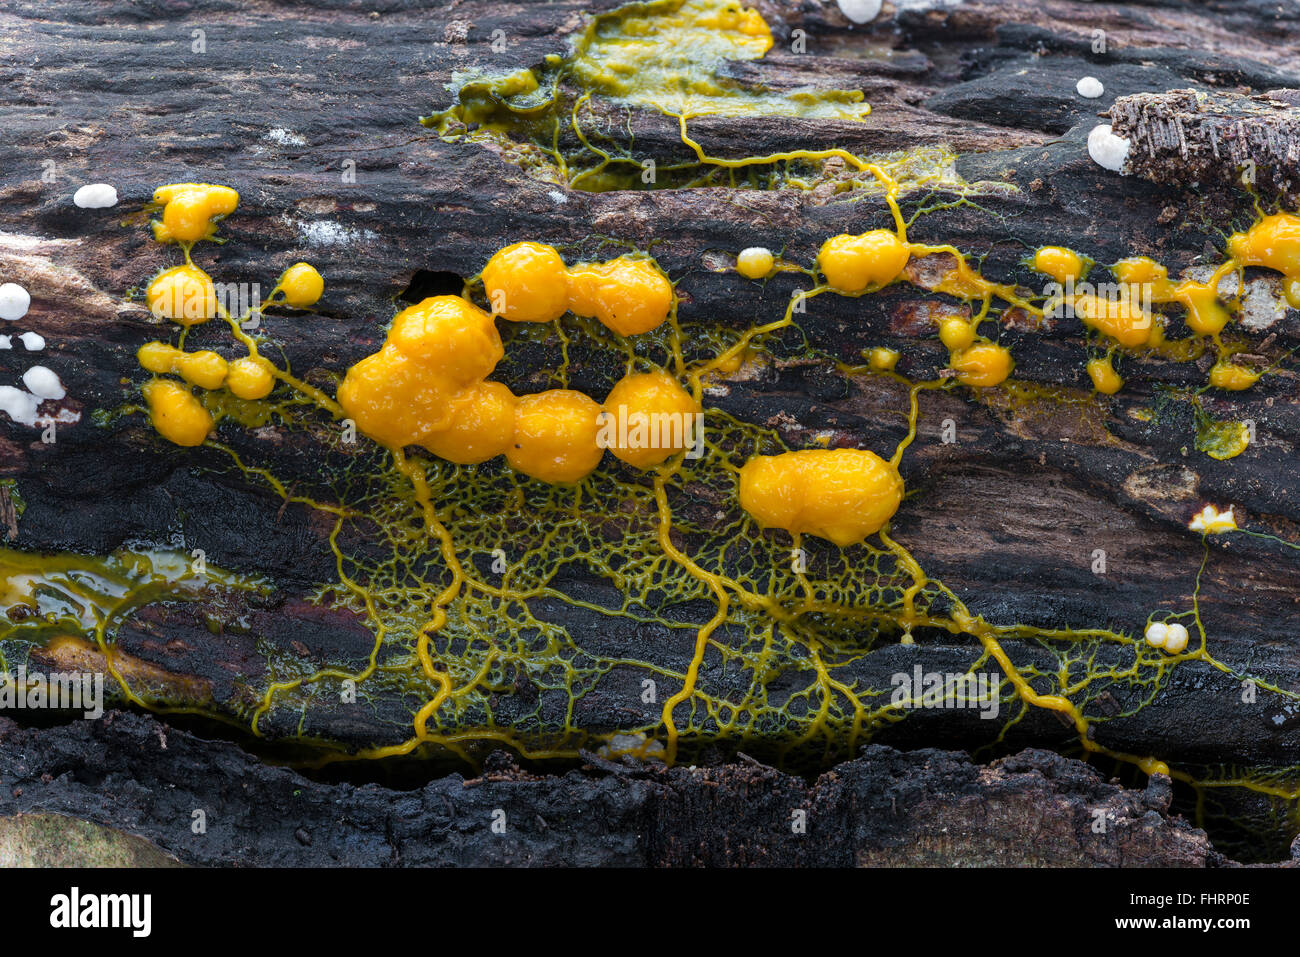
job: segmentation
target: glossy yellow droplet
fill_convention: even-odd
[[[768,275],[773,269],[775,261],[772,251],[764,247],[750,247],[741,251],[737,257],[737,271],[743,276],[749,279],[760,279]]]
[[[632,466],[645,469],[658,465],[685,448],[694,437],[701,407],[676,379],[661,371],[626,376],[615,385],[604,402],[599,442],[616,457]]]
[[[228,363],[223,357],[212,351],[205,350],[191,353],[178,353],[173,364],[174,370],[189,383],[207,390],[218,389],[224,384],[228,369]]]
[[[1076,281],[1082,276],[1084,269],[1084,261],[1079,254],[1067,248],[1058,246],[1048,246],[1037,250],[1033,259],[1033,266],[1035,270],[1062,283],[1072,280]]]
[[[177,445],[189,447],[201,445],[214,427],[214,419],[186,387],[172,380],[154,379],[145,383],[142,388],[149,410],[152,423],[160,435]]]
[[[157,341],[143,344],[137,351],[137,360],[142,367],[148,371],[159,375],[168,374],[174,372],[174,364],[181,351],[171,345]]]
[[[239,399],[256,400],[264,398],[271,393],[274,386],[274,377],[266,360],[244,357],[229,363],[226,379],[226,388]]]
[[[216,315],[217,307],[215,288],[210,276],[196,266],[184,264],[165,271],[152,280],[146,290],[146,302],[151,312],[159,318],[166,318],[186,327],[208,321]]]
[[[827,240],[822,246],[818,256],[818,265],[828,285],[843,292],[860,292],[872,286],[884,286],[897,278],[910,258],[910,251],[894,232],[879,228],[859,235],[841,234]]]
[[[315,304],[321,298],[324,288],[323,278],[317,270],[309,264],[301,262],[289,267],[280,278],[279,285],[288,305],[298,308],[305,308]]]
[[[958,373],[957,380],[966,385],[976,387],[990,387],[998,385],[1007,379],[1014,366],[1010,351],[998,344],[989,342],[980,342],[952,355],[950,359],[950,366]]]
[[[1119,391],[1123,385],[1123,380],[1115,370],[1109,357],[1090,359],[1086,365],[1087,372],[1096,390],[1101,393],[1111,395]]]
[[[1228,361],[1220,360],[1210,369],[1209,380],[1210,384],[1214,387],[1226,390],[1237,391],[1248,389],[1259,381],[1262,374]]]
[[[939,333],[940,341],[952,352],[956,352],[966,348],[974,342],[975,336],[975,329],[970,321],[956,316],[949,316],[941,320],[939,324]]]
[[[571,390],[550,390],[545,392],[521,397],[516,407],[514,436],[507,453],[508,463],[517,471],[548,483],[569,483],[578,481],[594,471],[601,459],[602,450],[597,443],[601,407],[587,395]]]
[[[569,307],[568,273],[558,252],[552,246],[531,242],[521,242],[501,249],[490,258],[482,274],[482,278],[492,313],[513,321],[547,322],[560,318]]]
[[[893,371],[902,355],[896,350],[884,347],[875,347],[868,353],[868,362],[870,367],[878,371]]]

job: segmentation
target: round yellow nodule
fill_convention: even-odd
[[[481,463],[506,452],[512,443],[514,437],[517,400],[508,387],[501,383],[486,381],[470,387],[457,398],[457,413],[447,428],[428,435],[423,444],[432,453],[450,462],[466,465]]]
[[[516,408],[513,439],[507,451],[508,464],[517,471],[548,483],[569,483],[578,481],[592,472],[600,462],[602,450],[597,443],[601,407],[587,395],[571,390],[551,390],[519,398]]]
[[[321,298],[324,288],[323,278],[313,266],[303,261],[289,267],[280,277],[279,285],[287,304],[296,308],[306,308],[312,306]]]
[[[838,290],[846,292],[860,292],[871,286],[884,286],[898,277],[910,258],[910,251],[894,232],[879,229],[858,235],[842,234],[827,240],[822,246],[818,256],[818,265],[828,284]]]
[[[209,350],[190,353],[179,352],[173,363],[174,371],[191,384],[207,390],[216,390],[224,384],[228,371],[228,363],[221,355]]]
[[[775,263],[775,258],[771,250],[764,247],[750,247],[741,251],[737,256],[736,271],[746,278],[754,280],[760,279],[771,273]]]
[[[647,469],[662,463],[674,454],[685,449],[694,436],[696,417],[703,409],[673,376],[661,371],[626,376],[615,385],[605,400],[601,422],[600,444],[622,461],[637,468]]]
[[[225,384],[227,389],[238,398],[248,400],[257,400],[268,396],[274,387],[274,376],[265,360],[244,357],[229,363]]]
[[[137,351],[137,359],[142,368],[159,375],[173,373],[176,358],[182,354],[180,350],[159,340],[143,344]]]
[[[1209,380],[1211,385],[1216,388],[1233,391],[1240,391],[1251,387],[1261,378],[1261,374],[1245,367],[1226,361],[1220,360],[1210,369]]]
[[[422,444],[430,433],[447,428],[453,418],[455,407],[452,401],[461,390],[459,384],[407,356],[389,342],[378,352],[364,358],[350,368],[338,390],[337,399],[345,414],[355,422],[358,430],[390,449],[399,449],[407,445]]]
[[[957,373],[958,380],[963,384],[974,387],[990,387],[998,385],[1007,379],[1014,366],[1010,352],[1005,347],[991,342],[980,342],[950,356],[950,365]]]
[[[871,368],[880,371],[893,371],[902,356],[897,350],[884,347],[876,347],[871,349],[868,355],[868,362]]]
[[[950,352],[957,352],[970,346],[975,340],[975,328],[969,320],[956,316],[949,316],[939,322],[939,339]]]
[[[1086,363],[1086,370],[1097,392],[1108,395],[1114,394],[1122,388],[1123,380],[1115,370],[1109,358],[1093,358]]]
[[[187,264],[164,271],[152,280],[146,289],[146,302],[150,310],[156,317],[169,319],[185,327],[208,321],[217,314],[217,302],[215,288],[211,277],[198,267]]]
[[[847,449],[822,450],[814,449],[753,458],[742,467],[739,478],[740,505],[764,528],[778,527],[794,534],[808,534],[825,538],[841,546],[857,543],[880,530],[897,511],[903,496],[904,484],[895,467],[870,451]]]
[[[388,343],[410,359],[437,371],[440,375],[463,385],[485,378],[505,354],[503,346],[492,317],[461,296],[444,295],[429,298],[398,313],[389,332]]]
[[[1033,260],[1033,269],[1061,283],[1079,279],[1083,273],[1084,263],[1081,255],[1067,248],[1056,246],[1048,246],[1036,250]]]
[[[551,246],[532,242],[522,242],[503,248],[493,255],[483,270],[482,278],[492,313],[513,321],[546,322],[560,318],[569,307],[568,273],[560,254]]]
[[[148,406],[152,423],[160,435],[177,445],[191,447],[201,445],[214,427],[214,419],[187,387],[170,380],[154,379],[144,384],[142,390]]]

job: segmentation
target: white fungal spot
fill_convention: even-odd
[[[33,395],[41,399],[48,399],[57,400],[66,397],[66,391],[56,373],[44,366],[32,366],[23,375],[23,382]]]
[[[118,195],[116,189],[112,185],[104,183],[86,184],[79,188],[74,195],[73,200],[76,207],[92,209],[114,207],[118,201]]]
[[[1220,513],[1214,505],[1206,504],[1202,510],[1193,517],[1188,526],[1189,530],[1205,532],[1207,534],[1218,534],[1238,529],[1232,507]]]
[[[0,412],[6,413],[14,422],[32,427],[36,423],[39,401],[36,397],[25,391],[12,386],[0,385]]]
[[[0,335],[0,350],[7,350],[12,349],[12,337],[8,336]]]
[[[568,203],[568,198],[564,193],[557,190],[548,191],[548,197],[555,203],[560,205]]]
[[[1168,633],[1163,649],[1170,654],[1180,654],[1186,649],[1189,636],[1186,628],[1178,623],[1168,624]]]
[[[1104,91],[1104,86],[1097,78],[1090,76],[1085,76],[1078,81],[1076,85],[1076,90],[1079,95],[1090,99],[1094,99],[1103,95]]]
[[[30,296],[26,289],[15,283],[10,282],[0,285],[0,319],[8,321],[14,321],[23,317],[27,312],[30,306]]]
[[[270,141],[279,145],[290,146],[301,146],[306,145],[306,140],[300,135],[290,130],[283,128],[273,128],[268,131],[265,138]]]
[[[878,16],[882,8],[883,0],[837,0],[837,5],[846,18],[855,23],[860,24],[869,22]]]
[[[1113,134],[1111,124],[1102,124],[1094,128],[1090,133],[1088,139],[1088,151],[1091,158],[1105,169],[1120,172],[1127,158],[1130,146],[1129,140]]]
[[[29,331],[21,334],[19,337],[27,351],[40,351],[44,349],[46,344],[44,337],[35,332]]]
[[[307,245],[317,247],[347,246],[379,238],[372,230],[348,227],[333,221],[324,220],[307,223],[302,221],[296,224],[302,241]]]
[[[1152,622],[1147,627],[1145,631],[1145,639],[1147,643],[1156,648],[1165,648],[1169,635],[1169,626],[1163,622]]]

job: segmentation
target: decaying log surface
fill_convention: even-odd
[[[1119,788],[1085,765],[1049,752],[1031,749],[986,766],[973,765],[963,754],[929,749],[904,753],[876,745],[810,784],[769,767],[746,761],[714,768],[631,768],[602,762],[560,775],[534,775],[518,769],[500,752],[490,757],[480,777],[445,776],[412,791],[309,782],[289,770],[263,765],[232,744],[207,741],[144,716],[110,713],[101,720],[43,731],[0,726],[0,772],[7,786],[0,794],[0,815],[40,811],[84,817],[148,839],[186,864],[286,867],[327,863],[355,866],[1030,866],[1223,866],[1204,833],[1169,814],[1169,779],[1156,777],[1145,791]],[[509,822],[508,837],[491,836],[492,815],[503,809]],[[806,811],[807,832],[795,833],[790,823],[794,810]],[[207,833],[190,830],[195,808],[205,810]],[[1107,818],[1105,833],[1092,833],[1098,811]]]
[[[270,654],[362,662],[374,643],[360,623],[302,600],[334,571],[320,522],[253,483],[198,471],[223,465],[220,455],[167,448],[137,415],[97,426],[92,413],[136,400],[135,348],[160,332],[139,302],[123,297],[176,257],[150,241],[141,210],[158,183],[194,180],[231,184],[244,198],[213,261],[227,282],[263,282],[304,257],[326,274],[328,293],[312,317],[267,314],[266,329],[299,376],[339,372],[378,346],[398,296],[437,276],[472,277],[494,249],[525,237],[595,254],[598,235],[649,248],[679,286],[682,318],[738,329],[780,315],[797,281],[783,275],[760,287],[715,267],[738,248],[762,243],[806,264],[826,237],[887,224],[882,201],[836,204],[820,192],[707,189],[587,194],[529,175],[489,148],[442,142],[415,119],[447,104],[454,71],[531,68],[565,47],[599,2],[408,4],[92,4],[62,1],[11,4],[1,13],[4,144],[0,146],[0,280],[24,284],[34,301],[21,325],[50,343],[39,357],[69,388],[56,444],[0,418],[0,478],[14,479],[25,505],[10,546],[103,555],[129,542],[180,543],[223,568],[273,577],[276,599],[241,610],[253,627],[212,636],[202,608],[149,609],[117,635],[122,650],[169,673],[206,683],[219,704],[237,700],[236,676],[263,672]],[[691,130],[717,156],[836,145],[864,154],[938,144],[956,149],[961,177],[1012,186],[921,217],[912,238],[953,244],[983,258],[985,275],[1039,287],[1020,260],[1045,243],[1077,248],[1102,263],[1147,253],[1180,272],[1222,246],[1222,232],[1250,223],[1249,200],[1228,186],[1246,159],[1259,167],[1258,188],[1296,197],[1296,94],[1268,92],[1300,87],[1300,13],[1289,3],[910,2],[867,28],[854,28],[829,4],[760,3],[780,39],[767,59],[734,67],[743,81],[864,90],[874,112],[863,124],[702,118]],[[992,622],[1134,631],[1153,613],[1190,608],[1203,544],[1185,525],[1205,502],[1237,505],[1239,522],[1300,541],[1300,421],[1294,372],[1284,365],[1248,393],[1204,395],[1207,415],[1254,422],[1255,444],[1226,463],[1195,452],[1192,413],[1177,406],[1156,423],[1142,417],[1168,386],[1198,388],[1209,364],[1130,359],[1125,390],[1111,400],[1090,399],[1079,323],[1064,319],[1039,332],[1007,327],[1020,379],[1057,389],[1053,402],[1011,403],[998,392],[973,401],[956,392],[927,395],[903,473],[919,507],[901,509],[893,529],[926,569]],[[1045,855],[1061,862],[1208,863],[1214,857],[1202,838],[1164,819],[1144,821],[1140,794],[1115,791],[1064,760],[1034,752],[985,771],[961,764],[969,790],[938,792],[913,824],[875,823],[854,847],[859,863],[901,861],[920,830],[963,819],[964,799],[1001,801],[971,838],[970,860],[996,861],[1025,796],[1051,797],[1063,810],[1111,800],[1144,837],[1083,846],[1067,821]],[[1243,708],[1238,678],[1189,662],[1151,703],[1097,729],[1107,747],[1179,762],[1290,766],[1300,760],[1300,712],[1267,697]],[[1288,689],[1300,689],[1300,560],[1271,540],[1212,539],[1198,599],[1218,659]],[[710,401],[738,419],[774,425],[793,447],[828,429],[835,443],[890,450],[902,436],[903,387],[873,378],[845,379],[831,365],[775,364]],[[901,349],[908,378],[932,378],[947,362],[930,320],[933,298],[903,284],[863,299],[820,296],[799,321],[808,338],[844,362],[879,344]],[[529,783],[535,808],[610,800],[603,838],[631,833],[648,802],[702,801],[688,771],[666,771],[635,783],[579,772]],[[145,718],[96,724],[92,740],[66,729],[10,730],[0,750],[4,762],[45,762],[66,745],[71,767],[108,748],[126,781]],[[781,777],[790,799],[821,799],[848,817],[879,800],[880,774],[925,788],[927,758],[874,751],[808,791]],[[400,849],[377,838],[389,806],[423,797],[352,795],[376,827],[366,862],[478,860],[472,832],[420,823]],[[969,643],[933,641],[864,655],[843,678],[881,686],[900,670],[964,671],[977,654]],[[653,846],[566,844],[552,831],[514,860],[714,861],[681,836]],[[395,742],[410,734],[401,714],[321,706],[309,717],[313,734],[352,746]],[[1300,343],[1300,313],[1276,307],[1276,281],[1264,278],[1242,321],[1257,353],[1273,361]],[[983,742],[984,727],[973,712],[922,711],[877,738],[899,748]],[[1133,177],[1120,178],[1091,163],[1083,143],[1119,96],[1111,121],[1133,139]],[[125,791],[30,789],[8,808],[88,813],[102,797],[127,811]],[[187,846],[154,830],[147,801],[130,827],[190,860],[234,861],[264,838],[232,831],[216,851]],[[604,637],[680,671],[694,636],[649,628]],[[595,732],[615,727],[636,697],[612,680],[583,697],[574,719]],[[668,163],[683,156],[675,121],[636,112],[637,148]],[[1010,745],[1065,746],[1074,732],[1037,711],[1011,729]],[[779,785],[744,765],[713,771],[737,809]],[[240,445],[299,479],[301,449],[263,428]],[[187,774],[225,774],[239,753],[186,740]],[[763,843],[727,860],[823,861],[830,852]],[[333,839],[320,832],[310,848],[286,838],[266,847],[266,863],[314,860]],[[77,185],[111,181],[122,199],[113,212],[73,207]],[[1186,90],[1211,92],[1173,154],[1165,127],[1194,109]],[[0,382],[14,382],[37,355],[0,351]],[[1082,101],[1073,86],[1086,73],[1106,84],[1103,98]],[[1230,151],[1203,147],[1227,128],[1239,131]],[[476,801],[475,791],[449,779],[429,784]],[[787,52],[791,30],[806,31],[809,53]],[[286,791],[292,773],[257,768]],[[1115,690],[1114,714],[1128,713],[1134,700]],[[1107,553],[1107,574],[1092,573],[1096,549]],[[271,736],[294,733],[292,721],[263,728]],[[508,39],[500,54],[488,42],[497,29]],[[934,862],[964,851],[933,847]],[[545,387],[522,376],[517,392]],[[949,419],[959,441],[940,440]]]

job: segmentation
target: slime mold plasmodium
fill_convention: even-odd
[[[156,315],[180,327],[178,341],[143,344],[148,411],[163,438],[227,458],[235,475],[320,519],[336,575],[313,588],[311,601],[353,613],[375,636],[367,661],[304,664],[271,652],[264,673],[243,676],[247,705],[221,706],[253,733],[303,739],[321,762],[415,754],[475,761],[502,744],[531,759],[572,758],[594,746],[681,762],[720,744],[805,767],[824,767],[910,714],[859,667],[875,650],[900,642],[950,644],[970,651],[971,669],[998,670],[1009,716],[997,739],[1036,709],[1058,714],[1083,752],[1166,773],[1198,789],[1241,787],[1295,805],[1295,784],[1281,775],[1209,774],[1107,746],[1107,726],[1150,704],[1189,661],[1243,678],[1216,658],[1198,607],[1165,617],[1162,647],[1147,640],[1147,625],[1053,628],[987,620],[913,558],[890,524],[933,506],[906,482],[923,399],[938,391],[974,398],[1011,393],[1014,364],[1009,348],[983,334],[1014,309],[1039,318],[1047,298],[984,277],[956,246],[912,240],[898,203],[909,187],[892,166],[839,150],[803,150],[741,159],[710,157],[687,131],[687,119],[710,112],[862,115],[860,99],[838,95],[806,98],[746,89],[715,75],[722,60],[762,56],[772,39],[752,10],[702,1],[648,3],[594,19],[571,56],[509,82],[461,80],[457,107],[434,122],[448,138],[511,137],[532,122],[527,138],[582,188],[623,185],[640,171],[635,158],[584,144],[579,165],[549,138],[596,96],[656,109],[678,119],[683,145],[695,155],[667,183],[763,174],[748,184],[791,184],[813,164],[835,164],[872,184],[888,205],[888,227],[859,217],[805,266],[769,255],[738,256],[736,282],[765,280],[775,270],[803,272],[814,286],[742,333],[702,321],[680,324],[673,280],[644,252],[593,262],[529,236],[482,256],[483,271],[457,296],[432,297],[399,312],[378,351],[334,373],[338,389],[309,384],[272,362],[209,290],[213,281],[190,262],[190,244],[209,238],[228,201],[216,188],[166,211],[196,183],[161,190],[163,237],[180,243],[190,270],[158,285]],[[889,384],[903,407],[876,410],[906,428],[892,455],[856,448],[797,448],[770,424],[742,421],[708,404],[708,386],[764,353],[778,331],[797,325],[800,304],[819,295],[870,296],[895,282],[963,301],[971,314],[934,324],[950,363],[934,380],[908,380],[909,350],[872,348],[866,366],[845,373]],[[1073,299],[1089,337],[1107,350],[1087,372],[1102,394],[1119,390],[1112,355],[1168,355],[1160,314],[1137,300]],[[226,443],[250,422],[271,422],[320,454],[322,491],[295,492],[295,481]],[[347,751],[313,723],[314,706],[348,686],[391,727],[387,736]],[[663,692],[654,703],[597,728],[577,712],[610,676],[653,681]],[[573,387],[568,366],[521,370],[510,344],[578,338],[601,360],[585,364],[583,389]],[[1222,278],[1248,265],[1288,273],[1284,229],[1231,242]],[[1217,348],[1226,329],[1201,286],[1159,288],[1191,316],[1191,339]],[[702,414],[701,455],[688,455],[684,429],[657,443],[618,441],[658,415],[672,422]],[[1040,273],[1063,281],[1083,279],[1091,259],[1066,247],[1045,247],[1032,260]],[[277,284],[284,305],[305,309],[321,297],[324,281],[297,264]],[[240,348],[192,349],[185,339],[223,330],[222,319]],[[111,624],[77,625],[88,642],[111,652]],[[1254,535],[1215,519],[1190,532]],[[936,283],[922,282],[921,261],[946,263]],[[796,356],[826,363],[823,346],[805,341]],[[540,372],[557,387],[515,395]],[[574,81],[579,102],[560,104],[559,86]],[[1295,693],[1260,682],[1261,691],[1291,703]],[[1188,643],[1173,651],[1167,638],[1177,623]],[[681,63],[661,58],[664,43],[681,48]],[[1137,286],[1142,273],[1114,270],[1119,281]],[[349,444],[342,419],[353,422],[361,438]],[[16,571],[16,594],[36,587]]]
[[[883,284],[905,280],[897,260],[942,253],[955,258],[946,283],[981,306],[972,318],[947,320],[936,331],[951,355],[954,378],[912,383],[894,371],[899,355],[881,355],[862,370],[907,386],[906,435],[889,459],[858,449],[790,449],[771,428],[738,421],[704,405],[703,383],[761,349],[766,335],[795,322],[794,296],[782,316],[730,338],[711,328],[680,328],[670,281],[668,302],[647,294],[641,278],[664,275],[653,263],[607,301],[656,304],[652,330],[603,343],[618,359],[601,402],[568,386],[519,397],[495,377],[511,365],[496,324],[518,322],[542,335],[573,335],[571,309],[601,315],[573,291],[571,276],[586,267],[542,251],[519,267],[505,255],[461,296],[434,297],[398,313],[381,348],[346,372],[335,400],[260,356],[236,319],[218,312],[248,355],[223,356],[182,343],[145,343],[140,364],[155,375],[144,387],[160,433],[177,444],[223,446],[215,437],[224,405],[204,402],[221,390],[256,395],[286,429],[306,428],[316,416],[353,418],[376,452],[341,459],[341,486],[329,502],[291,493],[285,482],[230,453],[233,467],[285,499],[327,516],[340,579],[321,583],[313,600],[352,610],[375,631],[375,652],[363,668],[327,663],[314,671],[271,659],[266,676],[248,676],[259,698],[242,720],[262,734],[349,680],[366,700],[399,699],[417,689],[408,739],[345,753],[326,746],[320,761],[440,751],[474,761],[482,746],[505,744],[538,760],[636,738],[638,753],[677,761],[714,741],[752,750],[774,746],[792,762],[810,751],[843,756],[908,713],[881,690],[848,677],[856,660],[884,642],[933,640],[934,634],[975,641],[977,667],[996,666],[1004,676],[1000,694],[1009,705],[1057,712],[1078,732],[1078,747],[1209,789],[1230,783],[1283,801],[1295,797],[1291,784],[1230,775],[1208,780],[1149,755],[1121,753],[1097,742],[1096,731],[1118,716],[1097,702],[1123,688],[1147,701],[1180,665],[1193,660],[1232,673],[1215,659],[1195,611],[1178,623],[1188,632],[1187,646],[1149,643],[1139,622],[1132,634],[1096,628],[1053,630],[987,622],[926,573],[889,530],[903,502],[906,450],[915,439],[920,401],[927,391],[953,388],[973,350],[990,350],[993,379],[1011,359],[978,333],[994,302],[1027,301],[1014,288],[983,280],[954,249],[911,243],[897,223],[882,248],[896,255],[854,293],[822,283],[804,295],[868,295]],[[573,703],[614,667],[633,667],[669,688],[660,710],[603,734],[532,710],[502,692],[519,680]],[[685,670],[589,652],[578,627],[620,620],[695,636]],[[701,457],[684,456],[684,437],[657,449],[600,441],[603,418],[700,415],[706,419]],[[618,591],[613,604],[566,592],[556,575],[575,565]],[[1007,639],[1037,643],[1062,663],[1059,674],[1022,658]],[[703,523],[692,507],[695,487],[721,491],[718,516]],[[712,655],[746,680],[741,693],[703,666]],[[766,677],[775,670],[793,676],[795,691],[776,699]],[[139,694],[139,678],[122,673],[124,692],[154,708],[168,704]],[[554,295],[544,309],[528,310],[539,277]],[[312,282],[302,294],[283,277],[286,305],[317,295]],[[379,527],[393,554],[361,547]],[[810,566],[791,567],[790,542],[810,553]],[[502,547],[509,558],[502,574],[484,573]],[[562,623],[545,604],[558,602],[577,618]],[[681,613],[701,601],[715,609],[708,618]],[[111,634],[90,631],[96,644],[111,649]]]

